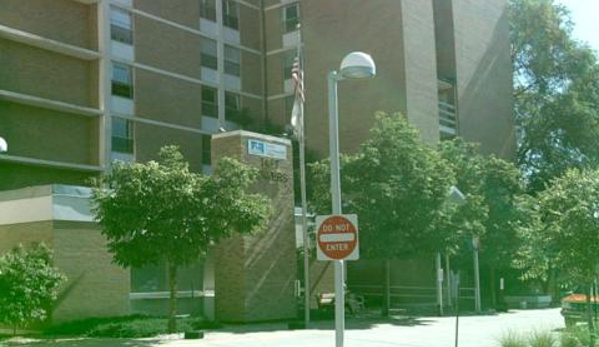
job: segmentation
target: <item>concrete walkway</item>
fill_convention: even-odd
[[[177,334],[159,338],[130,340],[86,339],[51,341],[20,341],[10,340],[4,342],[6,346],[15,346],[102,347],[106,346],[125,347],[189,347],[193,346],[224,347],[268,347],[272,346],[291,347],[323,347],[336,345],[332,322],[319,322],[307,330],[287,331],[284,324],[267,324],[231,327],[216,331],[208,332],[203,340],[182,340]],[[347,323],[345,347],[388,347],[392,346],[415,347],[453,347],[455,334],[455,317],[438,317],[413,319],[399,318],[383,321],[372,319],[350,319]],[[513,311],[499,315],[459,317],[459,347],[490,347],[499,346],[498,339],[504,332],[511,331],[552,330],[563,327],[563,320],[558,309]]]

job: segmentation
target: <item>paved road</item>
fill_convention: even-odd
[[[170,336],[159,339],[131,340],[81,340],[49,341],[18,346],[30,346],[43,347],[47,346],[70,347],[102,347],[106,346],[125,347],[189,347],[196,346],[219,347],[268,347],[272,346],[289,347],[333,347],[335,335],[331,323],[322,322],[307,330],[287,331],[282,324],[269,324],[227,328],[222,330],[208,333],[204,340],[182,340],[177,336]],[[414,320],[398,319],[384,322],[364,319],[348,321],[345,347],[388,347],[392,346],[411,347],[454,347],[455,317],[445,317],[443,318],[419,318]],[[492,316],[482,316],[460,317],[459,347],[490,347],[499,346],[497,342],[499,336],[507,331],[528,331],[538,329],[554,329],[563,327],[563,321],[557,309],[516,311]],[[7,346],[14,346],[13,342],[8,342]]]

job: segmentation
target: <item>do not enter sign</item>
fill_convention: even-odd
[[[317,216],[316,223],[318,225],[317,238],[317,260],[358,260],[359,258],[357,215],[330,215],[328,216]]]

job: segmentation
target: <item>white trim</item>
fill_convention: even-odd
[[[80,106],[60,101],[53,100],[25,94],[0,89],[0,100],[4,100],[30,106],[38,107],[73,114],[92,117],[97,117],[102,115],[102,111],[98,109]]]
[[[47,196],[13,199],[15,200],[0,201],[0,225],[5,225],[46,221],[53,220],[53,210],[52,195],[47,195]]]
[[[295,95],[292,93],[284,93],[282,94],[278,94],[270,96],[269,96],[267,100],[270,101],[280,99],[291,96]]]
[[[95,60],[99,58],[99,52],[95,51],[64,43],[33,34],[20,30],[8,27],[9,26],[0,25],[0,37],[6,39],[18,42],[39,48],[65,55],[85,60]]]
[[[130,8],[117,3],[111,4],[115,7],[119,7],[128,10],[133,13],[159,22],[187,32],[202,37],[209,38],[214,40],[218,38],[217,37],[193,28],[174,22],[140,10],[134,8]],[[261,51],[236,43],[231,43],[232,46],[235,46],[240,49],[257,55],[262,55]]]
[[[125,64],[128,64],[136,68],[152,72],[163,75],[201,85],[215,88],[219,88],[219,83],[211,83],[207,81],[203,81],[200,79],[194,78],[176,73],[164,70],[147,65],[135,62],[133,63],[120,59],[112,59],[112,61]],[[242,91],[231,89],[226,89],[226,91],[230,91],[248,97],[258,99],[262,99],[262,96]]]
[[[200,134],[205,135],[212,135],[213,133],[203,130],[199,128],[195,128],[174,124],[164,122],[138,116],[134,116],[116,113],[113,113],[113,116],[124,118],[137,122],[151,125],[169,128],[179,130],[191,132]]]
[[[40,159],[27,157],[10,155],[4,154],[0,154],[0,161],[11,162],[21,164],[29,164],[38,166],[51,167],[65,169],[72,169],[82,171],[95,171],[99,172],[104,170],[104,168],[100,166],[80,164],[49,160]]]
[[[89,5],[92,4],[97,3],[102,0],[74,0],[74,1]]]
[[[248,7],[256,10],[260,10],[260,7],[256,5],[254,5],[242,0],[233,0],[240,4],[244,5]]]
[[[166,291],[162,291],[158,292],[133,292],[129,293],[129,299],[132,300],[155,299],[168,299],[170,296],[170,292]],[[176,296],[178,298],[203,298],[211,295],[200,290],[189,290],[187,291],[177,291]]]
[[[295,51],[297,50],[297,46],[295,47],[285,47],[269,51],[265,54],[268,56],[282,53],[290,51]],[[303,43],[302,42],[300,46],[303,47]]]
[[[272,5],[265,8],[264,11],[268,11],[277,9],[288,6],[294,3],[299,3],[299,1],[288,1]]]

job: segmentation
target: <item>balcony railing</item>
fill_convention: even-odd
[[[440,132],[446,134],[453,135],[457,135],[457,123],[456,110],[455,106],[445,102],[439,101],[439,124]]]

